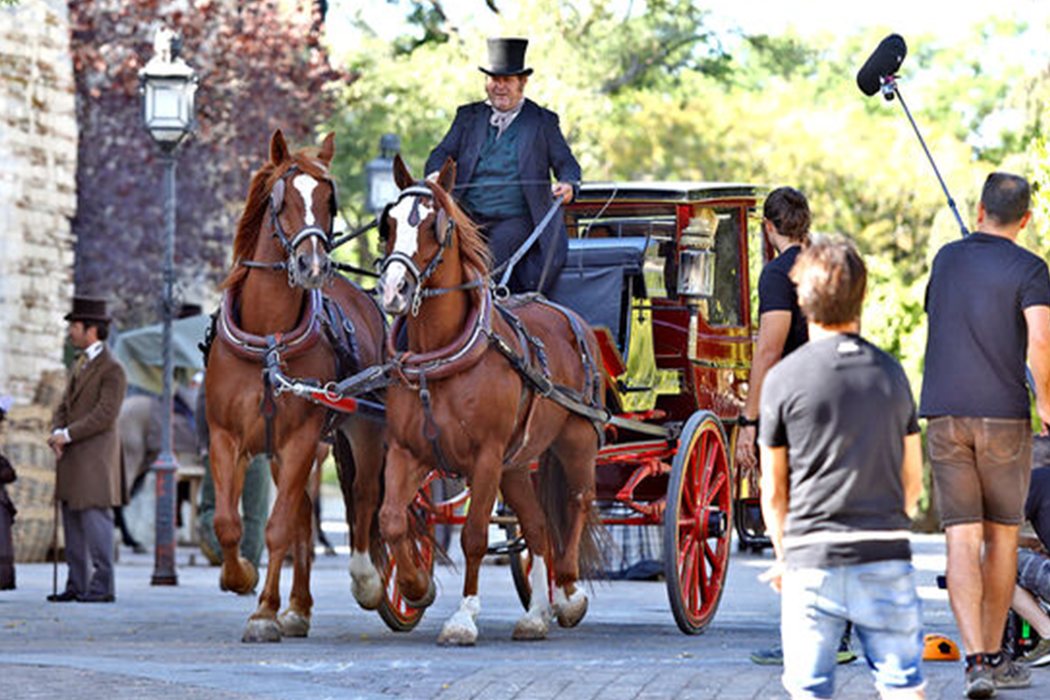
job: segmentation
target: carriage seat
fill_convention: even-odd
[[[634,285],[641,284],[643,263],[647,240],[643,237],[569,239],[567,260],[557,280],[547,295],[551,300],[569,307],[581,315],[591,326],[608,328],[622,354],[626,351],[630,326],[628,317]],[[644,290],[639,289],[639,294],[644,295]]]

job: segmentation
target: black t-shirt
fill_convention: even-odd
[[[802,246],[792,246],[765,265],[760,275],[758,287],[760,315],[769,311],[791,311],[791,324],[782,355],[786,356],[803,344],[808,340],[807,322],[799,307],[796,288],[789,275]]]
[[[926,291],[925,307],[928,317],[928,333],[919,413],[926,418],[945,415],[1002,418],[1027,418],[1030,413],[1025,370],[1027,347],[1027,326],[1023,311],[1030,306],[1050,305],[1050,272],[1042,259],[1006,238],[978,232],[942,247],[935,257]]]
[[[788,447],[790,491],[784,541],[786,562],[792,567],[821,567],[910,558],[909,519],[904,510],[902,467],[904,437],[919,431],[913,398],[905,373],[894,358],[857,335],[841,334],[808,343],[772,367],[762,388],[759,442],[767,447]]]

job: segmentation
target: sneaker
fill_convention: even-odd
[[[757,650],[751,653],[750,660],[754,663],[760,665],[783,665],[783,650],[781,645],[777,644],[769,648]]]
[[[991,672],[995,687],[1004,689],[1021,688],[1027,687],[1031,685],[1031,674],[1029,669],[1023,664],[1019,664],[1012,660],[1004,658],[1003,662],[997,666],[990,667]]]
[[[857,654],[850,648],[850,639],[848,634],[843,636],[836,654],[836,660],[837,664],[848,664],[857,659]]]
[[[754,663],[760,665],[783,665],[783,650],[781,645],[778,644],[768,648],[757,650],[751,653],[750,660]],[[849,646],[848,640],[844,639],[840,647],[836,653],[836,662],[839,664],[848,664],[856,659],[857,655]]]
[[[993,679],[992,670],[990,667],[982,663],[976,663],[965,671],[965,696],[972,699],[983,698],[991,698],[995,696],[996,692],[996,685]]]
[[[1029,666],[1036,667],[1050,663],[1050,639],[1041,639],[1033,649],[1019,659]]]

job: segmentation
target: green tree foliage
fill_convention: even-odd
[[[708,15],[693,2],[674,0],[629,4],[604,0],[539,0],[529,3],[495,3],[497,24],[505,34],[531,36],[528,61],[535,69],[525,95],[557,111],[587,180],[711,180],[796,185],[810,196],[816,231],[847,233],[857,239],[873,270],[864,330],[902,360],[917,389],[925,334],[922,300],[928,264],[938,246],[961,235],[937,180],[898,102],[864,97],[855,86],[855,71],[888,30],[876,28],[851,37],[746,36],[712,32]],[[976,28],[970,41],[945,43],[932,36],[908,37],[910,53],[900,75],[900,88],[968,226],[986,173],[999,168],[1030,174],[1039,182],[1050,180],[1046,152],[1046,108],[1050,77],[1028,74],[1016,55],[1016,40],[1026,26],[990,20]],[[364,76],[344,94],[346,108],[335,125],[340,137],[338,172],[349,190],[360,192],[362,165],[375,155],[380,134],[393,131],[403,138],[403,156],[417,175],[430,149],[448,129],[458,105],[483,98],[483,77],[475,68],[486,57],[483,32],[454,26],[435,12],[421,23],[411,50],[368,35],[350,55],[350,69]],[[1036,199],[1042,211],[1025,242],[1042,253],[1050,253],[1048,183]],[[419,1],[416,8],[439,8],[441,4]],[[364,218],[358,194],[356,214]]]

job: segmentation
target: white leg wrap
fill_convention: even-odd
[[[439,644],[446,645],[471,646],[475,644],[478,634],[475,622],[480,612],[480,601],[477,595],[464,597],[458,610],[445,622],[437,640]]]
[[[351,556],[349,568],[352,582],[352,592],[355,599],[363,609],[373,610],[379,607],[383,594],[383,588],[381,579],[373,564],[370,556],[366,553],[354,551]]]

